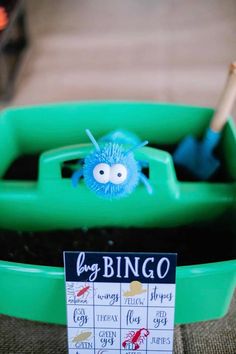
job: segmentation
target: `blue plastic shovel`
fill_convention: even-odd
[[[213,151],[218,144],[221,136],[221,133],[230,113],[236,97],[236,61],[230,65],[228,78],[217,109],[211,121],[210,125],[201,141],[197,141],[193,136],[189,136],[184,139],[177,148],[173,155],[173,159],[176,164],[184,167],[201,180],[206,180],[210,178],[220,166],[220,161],[213,156]]]

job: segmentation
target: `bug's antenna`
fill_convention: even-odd
[[[136,149],[144,146],[148,144],[148,141],[146,140],[134,146],[128,150],[125,154],[126,155],[130,153],[131,152]]]
[[[99,151],[100,151],[100,148],[97,142],[93,136],[90,130],[88,129],[84,130],[86,131],[86,133],[95,147],[96,150]]]

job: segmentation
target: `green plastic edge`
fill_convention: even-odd
[[[0,309],[0,313],[20,318],[51,323],[66,324],[65,286],[64,281],[64,269],[59,267],[53,267],[24,264],[4,261],[0,261],[0,292],[1,296]],[[176,280],[176,306],[175,323],[188,323],[220,318],[227,313],[236,283],[236,260],[205,264],[177,267]]]
[[[194,194],[192,186],[196,187],[196,183],[177,183],[174,173],[173,164],[166,162],[171,178],[167,185],[158,190],[157,196],[161,199],[156,198],[154,194],[151,199],[143,188],[139,188],[129,199],[116,202],[116,206],[122,219],[114,219],[110,212],[110,206],[106,201],[102,201],[103,209],[95,208],[98,212],[92,221],[88,216],[86,206],[81,212],[80,220],[74,211],[79,196],[87,200],[87,204],[96,203],[96,199],[82,186],[68,196],[68,181],[60,181],[56,186],[56,181],[47,181],[48,187],[57,202],[58,189],[65,200],[65,204],[53,203],[47,199],[47,190],[41,191],[40,184],[32,183],[0,182],[0,202],[3,210],[0,216],[3,228],[9,228],[13,226],[20,230],[32,229],[39,230],[48,229],[48,220],[51,220],[50,230],[56,227],[62,228],[77,227],[99,227],[103,221],[102,217],[106,211],[107,218],[111,226],[116,226],[122,222],[127,226],[134,224],[141,226],[147,225],[150,219],[155,220],[148,215],[161,203],[163,207],[159,212],[157,222],[159,226],[177,226],[188,218],[189,222],[197,221],[200,214],[207,218],[210,210],[211,217],[216,216],[231,207],[235,201],[234,196],[236,187],[235,183],[226,184],[222,183],[213,185],[205,183],[198,184],[198,190]],[[166,137],[168,125],[164,118],[171,116],[171,122],[174,122],[173,116],[177,113],[179,122],[179,116],[192,117],[181,126],[181,133],[172,127],[173,140],[178,135],[184,134],[185,130],[193,125],[198,133],[205,126],[213,111],[212,109],[199,107],[142,102],[114,102],[87,102],[71,103],[9,109],[2,113],[2,120],[0,120],[0,127],[10,140],[8,150],[10,155],[7,159],[4,153],[5,145],[0,143],[0,154],[8,161],[2,162],[0,167],[4,173],[2,165],[6,165],[18,152],[26,146],[32,146],[35,142],[34,138],[30,143],[31,124],[27,124],[31,116],[34,123],[34,136],[40,141],[44,131],[44,123],[49,121],[48,126],[53,127],[55,116],[60,115],[60,122],[66,125],[65,112],[73,117],[80,112],[83,118],[88,115],[90,124],[94,124],[94,111],[101,117],[104,109],[107,124],[112,124],[108,118],[109,112],[113,114],[117,110],[119,114],[123,112],[129,115],[134,125],[135,114],[142,118],[145,112],[152,114],[152,122],[158,111],[161,117],[159,124],[160,132],[163,127]],[[145,211],[149,213],[142,218],[132,215],[130,206],[135,205],[141,198],[146,204]],[[50,206],[51,214],[42,215],[42,219],[38,220],[46,200]],[[50,138],[55,138],[57,145],[64,133],[62,129],[53,135],[51,130]],[[236,166],[232,162],[229,167],[232,176],[236,176]],[[128,210],[131,218],[126,217],[124,221],[122,210]],[[233,124],[229,122],[227,128],[232,137]],[[234,156],[234,146],[230,150],[230,155]],[[12,223],[12,213],[17,216]],[[199,126],[195,121],[199,114]],[[192,208],[185,209],[191,202]],[[5,118],[7,125],[1,124]],[[202,213],[204,207],[208,212]],[[140,130],[140,126],[136,124],[136,128]],[[150,151],[148,147],[142,151]],[[77,133],[72,137],[77,139]],[[87,224],[81,225],[81,220]],[[27,136],[26,142],[22,137]],[[154,176],[155,181],[159,176]],[[4,137],[0,136],[3,142]],[[83,121],[83,125],[88,123]]]

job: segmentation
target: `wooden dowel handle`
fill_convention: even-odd
[[[216,111],[212,120],[210,126],[213,131],[221,131],[223,128],[232,109],[234,102],[236,98],[236,62],[235,62],[230,65],[228,78],[226,83]]]

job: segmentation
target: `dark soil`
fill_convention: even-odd
[[[140,229],[136,228],[126,229],[118,228],[88,229],[69,230],[71,231],[60,230],[56,231],[31,233],[27,232],[0,231],[0,259],[10,261],[43,265],[58,266],[63,266],[63,251],[77,251],[81,250],[90,251],[117,251],[150,252],[174,252],[178,253],[178,265],[186,265],[227,260],[236,258],[236,235],[232,228],[228,227],[231,221],[219,220],[203,225],[199,224],[172,229]],[[38,167],[39,155],[26,155],[16,159],[6,172],[4,179],[17,180],[37,180],[38,176]],[[195,179],[185,171],[176,166],[176,172],[179,180],[186,181],[192,181]],[[227,181],[227,175],[222,167],[212,179],[211,182]],[[62,178],[70,178],[72,171],[66,164],[62,168]],[[176,147],[159,147],[171,153]],[[148,171],[146,173],[148,177]]]
[[[39,154],[33,155],[23,155],[18,158],[10,165],[3,178],[7,180],[29,180],[36,181],[38,178],[38,172]],[[209,182],[213,183],[222,182],[231,182],[231,178],[228,176],[227,172],[224,167],[224,163],[220,156],[220,151],[216,150],[215,154],[218,159],[222,162],[220,168],[213,174],[209,180]],[[183,167],[181,166],[175,165],[175,169],[178,181],[188,181],[193,182],[198,181],[196,177]],[[68,161],[63,164],[61,172],[62,178],[70,178],[73,172],[68,166],[73,164],[78,166],[78,160]],[[162,145],[163,146],[153,145],[148,145],[168,152],[171,154],[176,150],[176,146]],[[143,171],[148,178],[148,171]]]
[[[106,251],[149,252],[174,252],[178,253],[178,265],[186,265],[227,260],[236,258],[236,237],[235,232],[226,229],[226,227],[219,226],[215,223],[202,226],[189,226],[173,229],[141,229],[135,228],[125,229],[119,228],[89,229],[82,229],[67,231],[37,232],[38,233],[3,231],[0,232],[0,259],[10,261],[35,264],[55,266],[63,266],[63,251]]]

